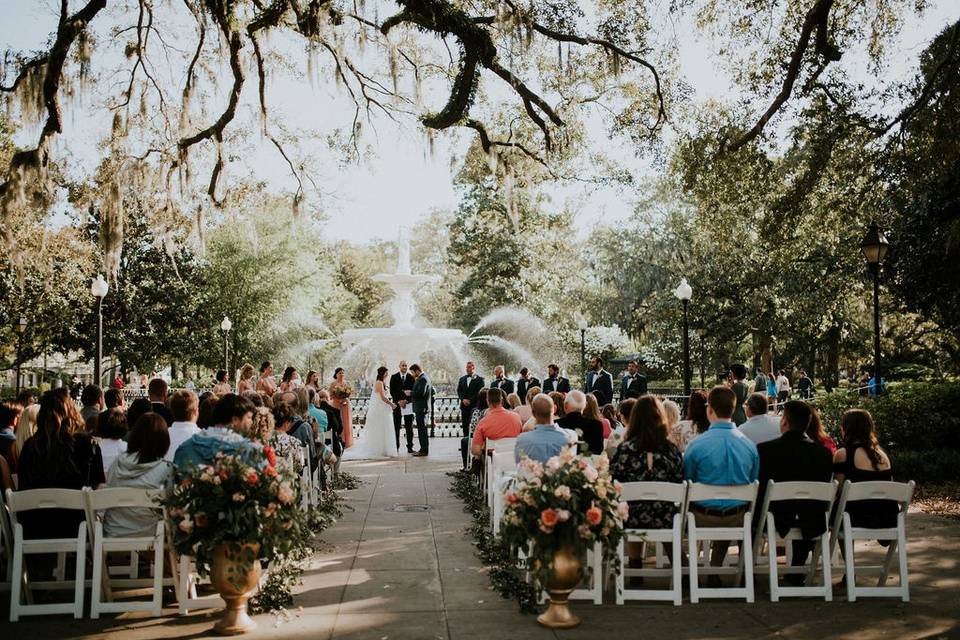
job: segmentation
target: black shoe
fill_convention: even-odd
[[[407,452],[411,454],[415,452],[414,451],[412,447],[408,447],[407,450]]]

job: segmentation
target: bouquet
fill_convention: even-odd
[[[197,466],[179,480],[174,489],[163,501],[173,534],[172,544],[179,554],[194,556],[199,572],[204,576],[209,570],[215,547],[221,544],[260,543],[259,559],[269,561],[282,559],[295,547],[302,536],[309,535],[304,514],[298,507],[296,496],[297,482],[289,469],[276,469],[276,455],[269,446],[254,454],[253,459],[218,452],[213,464]]]
[[[335,399],[341,401],[347,401],[353,394],[353,389],[347,384],[334,386],[330,390],[331,396]]]
[[[554,551],[567,545],[581,557],[595,542],[601,542],[606,560],[618,559],[617,549],[623,534],[623,523],[628,517],[628,505],[620,499],[620,484],[610,478],[607,454],[601,455],[595,467],[576,455],[572,446],[568,446],[544,465],[528,458],[521,460],[518,478],[507,487],[505,494],[505,509],[501,525],[501,537],[513,549],[519,549],[525,554],[527,568],[541,587],[547,584],[549,568]]]

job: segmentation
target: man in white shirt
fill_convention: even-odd
[[[170,408],[173,418],[173,422],[169,428],[170,446],[164,458],[172,464],[177,449],[181,444],[200,431],[196,424],[199,412],[199,403],[197,395],[191,390],[181,390],[174,393],[170,400]]]
[[[768,407],[766,393],[754,393],[749,396],[744,404],[745,412],[748,420],[738,427],[740,432],[756,444],[774,440],[781,436],[780,421],[776,416],[767,413]]]
[[[780,370],[779,374],[776,380],[777,394],[777,399],[779,403],[786,402],[790,397],[791,388],[790,381],[783,370]]]

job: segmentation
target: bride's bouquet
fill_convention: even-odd
[[[342,401],[348,400],[353,394],[353,388],[345,384],[335,386],[330,389],[331,396],[335,399]]]

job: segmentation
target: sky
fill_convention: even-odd
[[[439,135],[430,151],[423,130],[413,122],[398,127],[382,120],[374,131],[366,130],[365,141],[376,146],[376,153],[357,163],[343,165],[329,161],[330,151],[322,141],[310,139],[298,145],[301,157],[316,160],[323,192],[318,203],[331,219],[326,227],[329,237],[359,242],[395,238],[400,226],[411,226],[435,209],[454,209],[458,198],[452,182],[457,160],[470,140],[468,131]],[[270,99],[273,116],[294,131],[315,127],[318,121],[328,123],[353,113],[343,93],[330,83],[319,83],[314,87],[302,80],[279,78],[271,81]],[[49,0],[0,0],[0,50],[15,49],[37,50],[43,47],[55,26],[57,2]],[[730,82],[713,53],[714,43],[702,36],[698,37],[688,24],[669,25],[680,39],[679,66],[697,101],[728,98]],[[585,191],[580,187],[553,188],[550,206],[567,207],[576,212],[576,227],[583,233],[600,221],[609,222],[627,217],[634,207],[629,194],[613,189]],[[941,28],[960,17],[960,3],[956,0],[933,0],[921,19],[910,18],[896,48],[903,56],[892,60],[887,76],[908,77],[914,73],[917,54]],[[79,166],[95,166],[98,143],[109,129],[109,114],[95,107],[95,95],[83,107],[67,111],[67,129],[57,149],[72,156]],[[260,148],[248,162],[233,168],[233,172],[254,171],[279,189],[292,189],[293,183],[282,162],[271,148]],[[629,147],[611,144],[609,153],[641,177],[657,170],[634,156]],[[868,80],[870,73],[864,60],[846,57],[841,64],[854,70],[850,75]],[[25,144],[36,138],[33,132],[25,129],[17,140]],[[256,89],[251,77],[244,92],[251,101]],[[446,95],[425,99],[429,103],[445,99]]]

